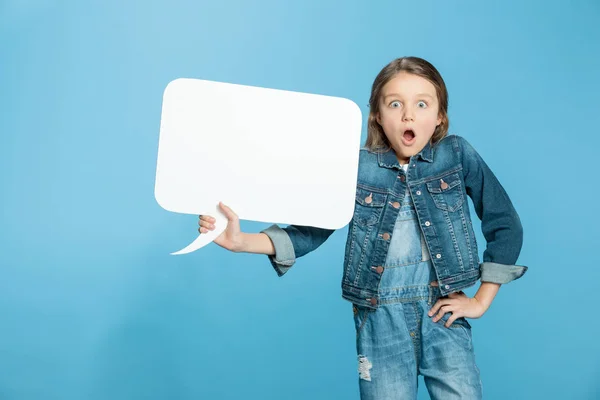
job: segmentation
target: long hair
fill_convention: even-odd
[[[400,72],[404,72],[416,75],[426,79],[434,85],[436,92],[439,105],[439,115],[441,118],[441,123],[437,126],[431,139],[432,144],[435,144],[447,135],[449,126],[449,121],[447,112],[448,106],[448,94],[445,83],[439,72],[432,64],[425,60],[417,57],[403,57],[392,61],[381,70],[373,82],[369,103],[370,111],[368,119],[368,134],[365,146],[369,149],[374,151],[376,150],[389,149],[391,146],[382,128],[376,118],[380,110],[380,98],[383,87]]]

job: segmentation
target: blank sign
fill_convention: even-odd
[[[344,227],[352,219],[356,186],[362,119],[360,108],[350,99],[194,79],[178,79],[169,83],[164,91],[155,184],[155,197],[160,206],[171,212],[200,215],[212,215],[217,219],[215,230],[201,235],[187,247],[173,254],[184,254],[198,249],[212,241],[226,229],[227,220],[218,207],[219,200],[231,207],[241,219],[271,223],[305,225],[333,229]]]

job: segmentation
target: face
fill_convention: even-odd
[[[376,117],[377,122],[382,126],[384,132],[396,154],[399,161],[403,164],[407,163],[410,157],[419,153],[430,140],[436,128],[442,121],[439,112],[439,106],[434,85],[425,78],[405,72],[400,72],[383,87],[379,101],[379,112]]]

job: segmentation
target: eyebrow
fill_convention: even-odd
[[[415,96],[417,97],[428,97],[433,99],[434,97],[429,94],[425,93],[420,93]],[[389,97],[401,97],[399,94],[395,93],[391,93],[384,96],[384,100]]]

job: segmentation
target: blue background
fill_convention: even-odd
[[[442,72],[450,93],[451,132],[466,137],[489,163],[514,201],[525,228],[524,248],[519,263],[531,267],[522,279],[503,287],[484,319],[472,320],[475,347],[487,399],[600,399],[600,351],[597,309],[599,224],[596,202],[599,184],[597,162],[600,77],[600,4],[594,0],[567,5],[544,1],[481,2],[477,1],[200,1],[87,1],[1,0],[0,5],[0,399],[359,399],[352,306],[341,298],[340,284],[346,228],[335,233],[321,248],[301,259],[285,277],[278,278],[264,256],[230,253],[213,244],[188,256],[169,256],[196,237],[197,217],[166,212],[157,205],[153,196],[162,93],[168,82],[181,76],[345,97],[360,105],[366,120],[370,85],[381,68],[397,56],[414,55],[428,59]],[[268,224],[243,221],[241,228],[254,233]],[[421,385],[420,399],[429,398]]]

